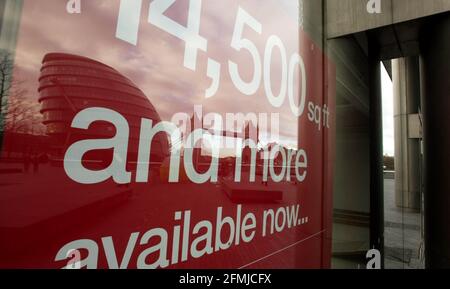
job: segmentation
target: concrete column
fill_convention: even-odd
[[[425,191],[425,258],[427,268],[450,268],[450,179],[449,175],[450,157],[450,39],[450,14],[445,14],[432,21],[423,31],[425,32],[421,40],[422,103],[423,121]]]
[[[398,207],[420,210],[420,188],[421,184],[420,179],[420,139],[410,138],[408,119],[410,115],[418,113],[420,104],[420,69],[418,56],[392,60],[392,70],[394,93],[394,117],[395,159],[395,200]]]

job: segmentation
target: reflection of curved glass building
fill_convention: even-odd
[[[69,127],[76,113],[88,107],[104,107],[118,112],[126,118],[130,126],[129,149],[129,158],[135,161],[138,147],[140,122],[142,118],[152,119],[156,123],[160,121],[160,117],[153,106],[141,90],[134,85],[131,81],[112,68],[97,61],[84,57],[74,55],[58,53],[50,53],[44,57],[39,80],[39,101],[42,105],[41,110],[43,121],[47,128],[47,134],[53,139],[55,158],[61,158],[67,145],[80,138],[111,138],[115,133],[115,129],[111,124],[98,122],[94,124],[82,136],[82,131],[75,131]],[[168,141],[164,135],[157,135],[152,146],[152,161],[162,161],[168,150]],[[98,156],[91,156],[91,159],[98,159]],[[128,137],[123,139],[128,142]],[[101,160],[105,159],[100,155]]]

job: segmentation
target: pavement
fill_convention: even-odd
[[[395,204],[395,180],[387,177],[384,181],[384,200],[385,236],[385,258],[384,260],[386,269],[424,269],[422,227],[421,213],[402,208],[398,208]],[[341,269],[365,269],[367,261],[364,256],[370,246],[369,242],[370,238],[369,227],[333,222],[333,249],[332,268]]]
[[[395,179],[385,179],[384,182],[385,197],[384,202],[385,210],[385,268],[390,269],[419,269],[424,268],[423,251],[422,224],[421,213],[412,211],[407,209],[399,208],[395,205]]]

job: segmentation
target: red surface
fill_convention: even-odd
[[[139,243],[143,234],[154,228],[163,228],[168,232],[167,253],[171,268],[316,268],[330,267],[334,141],[334,69],[317,45],[298,27],[294,19],[274,1],[267,1],[261,6],[258,1],[243,1],[241,5],[263,24],[263,32],[260,36],[246,30],[245,35],[254,41],[263,57],[265,41],[271,34],[277,34],[284,41],[289,55],[297,51],[304,59],[307,76],[307,91],[305,111],[299,119],[291,113],[287,98],[282,108],[271,107],[265,96],[263,84],[255,95],[245,96],[235,89],[226,70],[228,60],[232,59],[242,67],[250,67],[251,59],[246,52],[237,52],[229,48],[235,17],[228,18],[230,23],[222,23],[221,10],[212,3],[204,3],[201,34],[209,40],[208,53],[199,52],[197,72],[183,68],[184,43],[151,25],[143,18],[139,31],[140,37],[138,45],[134,46],[115,38],[115,24],[119,1],[106,1],[110,5],[106,8],[97,1],[86,1],[81,15],[66,16],[62,1],[25,1],[14,63],[14,78],[21,81],[25,94],[10,94],[8,102],[0,165],[0,267],[27,268],[59,268],[65,266],[69,260],[54,261],[58,251],[73,240],[88,239],[98,245],[98,268],[109,268],[101,238],[112,237],[119,265],[132,233],[140,233],[127,267],[134,268],[141,253],[161,241],[157,236],[144,245]],[[166,137],[160,133],[151,148],[151,176],[147,183],[136,183],[136,162],[141,118],[151,119],[156,123],[162,120],[169,121],[173,113],[182,112],[192,115],[193,105],[203,104],[204,113],[214,112],[223,116],[227,113],[280,113],[280,145],[306,151],[308,160],[307,176],[304,182],[287,181],[262,183],[258,172],[255,184],[249,184],[244,173],[241,182],[232,185],[242,193],[251,189],[251,197],[238,200],[231,199],[222,185],[234,177],[234,155],[219,158],[219,181],[194,184],[186,176],[182,165],[178,182],[168,183],[166,172],[170,148]],[[113,110],[125,117],[130,128],[126,168],[132,175],[130,184],[118,184],[111,179],[97,184],[80,184],[71,179],[63,169],[63,160],[68,147],[79,140],[109,138],[115,135],[115,128],[106,122],[95,122],[86,130],[72,128],[71,123],[77,112],[90,107],[100,107]],[[216,208],[223,207],[223,217],[230,216],[237,222],[236,209],[242,204],[242,216],[252,212],[256,218],[255,237],[249,242],[234,243],[229,248],[195,258],[189,255],[186,261],[171,262],[174,225],[182,225],[182,221],[174,220],[175,212],[191,211],[190,242],[204,233],[205,228],[192,235],[193,226],[199,221],[208,220],[212,223],[212,248],[216,240]],[[299,220],[308,217],[307,223],[263,236],[263,214],[265,210],[290,207],[300,205]],[[206,76],[206,61],[209,56],[222,64],[221,86],[217,95],[205,100],[202,94],[210,82]],[[307,119],[308,101],[320,106],[327,104],[331,112],[330,128],[318,130],[317,125]],[[98,150],[87,153],[83,159],[84,165],[93,170],[104,169],[112,160],[112,150]],[[273,52],[272,88],[275,92],[279,90],[279,57]],[[170,16],[184,22],[186,6],[175,6]],[[195,164],[200,172],[208,167],[211,157],[204,157]],[[277,198],[258,198],[254,191],[277,192]],[[238,1],[229,1],[227,13],[236,14]],[[155,262],[160,255],[155,253],[146,258],[147,263]],[[230,234],[226,225],[220,235],[223,240]],[[197,244],[200,249],[205,247],[206,240]],[[81,250],[82,258],[87,257],[87,251]]]

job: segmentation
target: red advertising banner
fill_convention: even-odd
[[[0,267],[29,268],[321,268],[330,266],[335,111],[333,66],[321,50],[301,28],[299,1],[278,0],[220,1],[104,0],[84,1],[79,13],[68,14],[63,0],[24,1],[15,53],[4,59],[13,65],[10,90],[3,111],[0,172]]]

